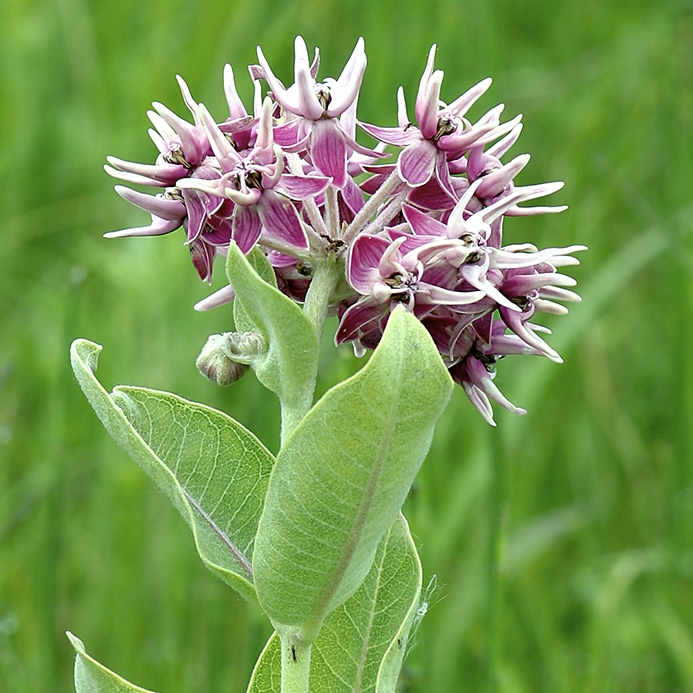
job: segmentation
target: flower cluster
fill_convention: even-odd
[[[304,299],[316,264],[329,260],[343,265],[345,280],[332,297],[332,310],[339,315],[336,343],[351,342],[358,355],[377,346],[393,307],[401,303],[427,327],[452,375],[487,421],[493,425],[492,400],[516,413],[525,413],[506,399],[493,382],[497,359],[510,354],[542,355],[560,363],[560,357],[539,335],[548,330],[531,322],[537,312],[566,313],[562,302],[578,301],[573,280],[558,269],[579,263],[572,254],[585,246],[539,250],[530,244],[502,245],[503,217],[561,212],[565,207],[519,206],[524,202],[548,195],[562,188],[562,182],[518,187],[513,179],[529,162],[528,154],[501,162],[521,132],[520,117],[501,123],[502,105],[490,110],[473,123],[466,115],[491,84],[487,78],[447,105],[440,98],[443,71],[434,69],[435,45],[430,52],[415,101],[414,121],[410,121],[403,90],[398,91],[398,127],[381,127],[356,121],[357,100],[367,61],[361,38],[339,77],[318,82],[319,52],[311,62],[303,38],[296,37],[294,84],[285,89],[258,47],[258,64],[248,68],[255,87],[253,115],[248,114],[238,95],[231,66],[225,68],[223,81],[230,117],[218,123],[203,105],[195,101],[183,79],[178,79],[192,122],[182,119],[160,103],[153,103],[151,136],[160,153],[154,165],[132,163],[109,157],[108,174],[129,183],[160,188],[153,196],[117,185],[120,196],[151,214],[151,225],[108,233],[108,237],[162,235],[183,227],[193,263],[201,278],[210,282],[216,256],[225,256],[232,240],[245,253],[260,246],[275,269],[280,289],[299,302]],[[196,305],[200,311],[233,301],[233,288],[228,285]],[[372,150],[356,142],[356,125],[379,143]],[[261,86],[263,80],[270,88],[263,100]]]

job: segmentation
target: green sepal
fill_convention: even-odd
[[[256,601],[250,559],[270,473],[274,462],[272,455],[253,434],[226,414],[168,393],[142,388],[118,386],[110,396],[94,376],[101,346],[85,340],[76,340],[71,347],[72,367],[83,391],[103,424],[115,440],[142,468],[170,499],[191,528],[200,558],[209,569],[248,600]]]
[[[430,445],[436,421],[447,404],[453,385],[447,370],[426,328],[410,313],[400,307],[391,314],[383,339],[368,363],[359,373],[331,389],[311,410],[282,447],[272,473],[256,539],[252,567],[260,604],[276,626],[296,627],[307,642],[315,638],[325,616],[355,593],[370,568],[378,543],[397,515]]]
[[[153,693],[153,692],[130,683],[104,666],[87,654],[83,642],[68,631],[66,634],[76,652],[74,676],[76,693]]]

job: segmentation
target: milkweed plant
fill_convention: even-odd
[[[153,165],[108,158],[107,173],[125,183],[154,191],[152,195],[117,184],[116,193],[152,216],[150,225],[105,234],[112,238],[168,234],[182,228],[195,271],[210,284],[215,262],[223,262],[229,283],[194,306],[200,311],[232,303],[231,331],[210,336],[196,361],[201,374],[222,385],[232,384],[249,370],[280,399],[282,444],[276,456],[250,431],[224,413],[165,392],[120,385],[109,394],[94,376],[101,347],[83,339],[72,343],[71,362],[82,389],[108,431],[171,500],[191,528],[199,556],[211,572],[264,612],[275,629],[253,670],[247,693],[394,692],[413,624],[421,612],[422,568],[401,507],[429,448],[435,425],[457,383],[487,423],[495,426],[492,403],[524,415],[494,384],[496,362],[507,355],[530,355],[562,360],[542,336],[549,331],[533,321],[542,313],[566,314],[564,303],[579,300],[562,268],[578,264],[574,254],[585,246],[539,249],[528,243],[504,243],[503,218],[561,212],[565,207],[522,205],[560,190],[562,182],[520,186],[513,179],[530,161],[526,153],[502,162],[521,132],[520,116],[501,123],[502,105],[471,122],[466,113],[492,84],[487,78],[448,104],[440,100],[443,72],[434,68],[435,46],[430,51],[411,113],[402,88],[397,93],[397,126],[385,127],[357,120],[357,101],[367,61],[361,38],[339,77],[318,80],[319,52],[311,62],[304,40],[295,38],[294,83],[287,88],[273,72],[260,47],[249,71],[255,90],[250,114],[238,95],[231,66],[225,66],[223,83],[229,115],[219,123],[178,77],[189,120],[154,102],[149,133],[159,153]],[[314,402],[320,341],[327,316],[337,316],[336,345],[350,343],[358,357],[373,352],[362,368]],[[78,693],[142,692],[91,658],[78,638],[68,634],[77,652],[75,678]],[[359,129],[377,142],[371,149],[356,141]]]

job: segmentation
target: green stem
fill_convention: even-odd
[[[293,634],[282,635],[280,632],[281,650],[281,693],[309,693],[310,656],[312,643],[303,642]]]
[[[330,257],[316,264],[312,280],[305,299],[303,310],[313,326],[318,340],[321,340],[322,335],[331,297],[337,284],[341,271],[340,263]],[[317,365],[315,372],[308,376],[299,401],[281,402],[281,441],[282,445],[308,412],[312,405],[317,378]]]
[[[341,269],[340,264],[330,257],[316,264],[311,282],[306,297],[303,308],[304,313],[312,323],[319,341],[321,339],[330,301],[338,280]]]

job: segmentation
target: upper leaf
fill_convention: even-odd
[[[421,590],[421,566],[405,519],[399,514],[379,544],[371,569],[359,589],[348,600],[329,615],[312,647],[310,671],[310,689],[324,693],[394,693],[414,616],[418,607]],[[247,693],[280,693],[281,646],[276,634],[271,637],[257,664]]]
[[[429,448],[436,421],[447,403],[453,384],[432,339],[422,324],[403,308],[393,311],[383,338],[368,364],[356,375],[331,389],[311,410],[281,449],[271,478],[255,544],[253,566],[259,601],[275,625],[298,627],[304,640],[314,639],[325,616],[354,593],[369,570],[380,538],[392,523]]]
[[[70,349],[73,369],[83,390],[103,424],[116,441],[144,470],[171,500],[192,529],[198,553],[208,568],[245,597],[256,600],[250,558],[273,460],[273,456],[252,433],[225,414],[200,404],[190,402],[172,394],[136,387],[117,387],[110,396],[94,376],[101,347],[85,340],[76,340]]]
[[[130,683],[115,673],[109,670],[87,654],[83,642],[68,631],[67,636],[76,651],[75,672],[74,671],[76,693],[153,693],[148,690]]]
[[[282,402],[290,407],[312,397],[312,385],[318,358],[318,340],[312,325],[297,304],[264,279],[263,264],[256,256],[253,261],[262,276],[254,268],[235,243],[230,244],[227,260],[227,274],[236,294],[234,314],[237,330],[258,330],[268,344],[268,351],[254,366],[257,377],[266,387],[277,394]]]

